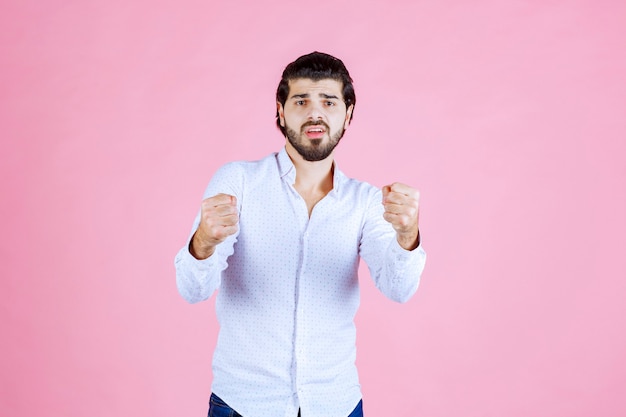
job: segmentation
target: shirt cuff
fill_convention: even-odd
[[[401,268],[405,267],[409,265],[417,265],[423,262],[426,254],[421,244],[421,240],[418,247],[412,250],[407,250],[402,247],[397,241],[398,240],[394,238],[390,248],[391,253],[393,258],[397,265]]]
[[[195,272],[203,274],[211,270],[216,266],[217,262],[217,258],[216,253],[205,259],[200,260],[196,258],[190,253],[189,249],[189,245],[184,246],[186,247],[181,248],[176,258],[177,262],[175,263],[182,263],[186,266],[186,270],[190,272]]]

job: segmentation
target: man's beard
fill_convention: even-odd
[[[308,122],[302,125],[301,129],[299,134],[288,126],[285,125],[286,134],[287,138],[291,144],[302,157],[307,161],[320,161],[325,159],[330,155],[337,145],[342,137],[345,131],[343,128],[335,134],[331,136],[330,128],[326,123],[322,121],[316,122]],[[306,139],[305,129],[310,126],[314,126],[317,125],[324,125],[326,132],[331,137],[327,144],[322,144],[324,138],[316,139]]]

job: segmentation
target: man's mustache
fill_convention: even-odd
[[[320,120],[316,120],[318,121],[309,121],[303,124],[301,128],[301,131],[304,131],[305,128],[311,126],[324,126],[327,132],[331,131],[330,130],[330,128],[324,121]]]

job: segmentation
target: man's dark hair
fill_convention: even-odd
[[[297,79],[310,79],[316,81],[327,79],[333,79],[342,83],[343,87],[342,93],[344,102],[347,108],[355,104],[356,100],[354,89],[352,83],[353,81],[347,69],[341,60],[328,54],[316,51],[300,57],[288,65],[283,72],[282,77],[277,89],[276,96],[277,102],[284,106],[289,94],[289,81]],[[285,127],[281,126],[278,110],[276,116],[276,122],[278,127],[285,136],[286,132]],[[354,113],[354,108],[350,120],[350,122]]]

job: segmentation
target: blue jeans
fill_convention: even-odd
[[[209,408],[208,417],[243,417],[229,406],[215,394],[211,394],[210,400],[210,404]],[[348,417],[363,417],[362,400],[360,400],[356,407],[351,413]],[[301,417],[300,412],[299,412],[297,417]]]

